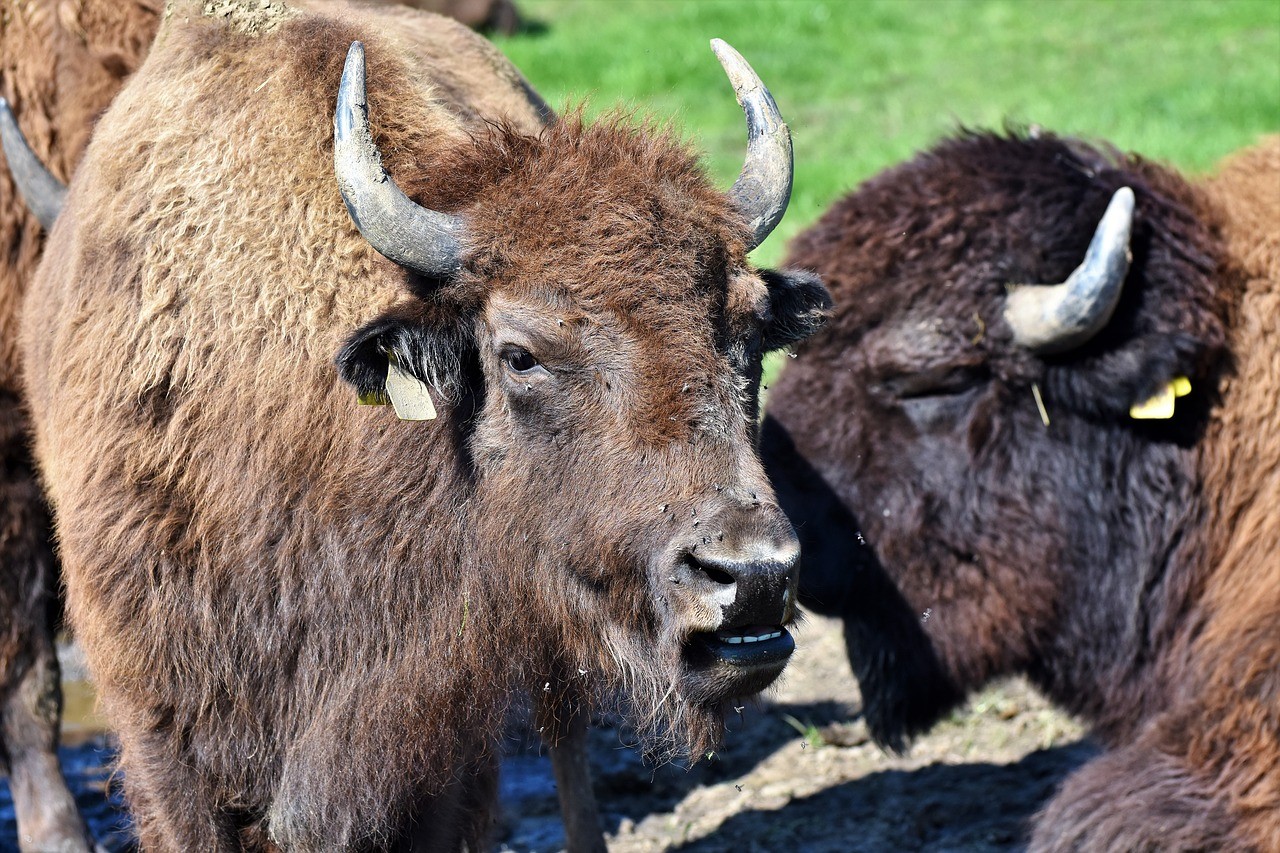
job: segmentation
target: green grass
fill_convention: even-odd
[[[788,217],[754,257],[761,265],[780,261],[786,241],[859,181],[901,160],[961,126],[1000,127],[1006,120],[1104,140],[1191,171],[1207,171],[1219,158],[1267,133],[1280,131],[1280,2],[1272,0],[847,0],[519,0],[520,9],[546,29],[497,41],[554,107],[587,98],[589,115],[623,104],[676,123],[706,152],[713,173],[727,188],[741,166],[745,137],[742,116],[707,42],[721,36],[743,53],[770,87],[793,131],[796,155],[795,191]]]

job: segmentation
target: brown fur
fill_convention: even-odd
[[[42,228],[17,197],[7,168],[0,164],[0,240],[8,249],[0,264],[0,446],[5,462],[0,473],[0,693],[5,722],[0,750],[10,774],[23,849],[44,849],[66,843],[66,849],[85,849],[86,831],[58,770],[56,755],[60,703],[59,674],[54,646],[56,567],[49,538],[47,511],[30,456],[26,414],[19,395],[18,322],[20,306],[43,246]],[[6,0],[0,7],[0,93],[9,101],[28,140],[50,169],[64,181],[83,151],[94,122],[126,76],[140,63],[158,20],[159,0],[36,0],[22,3]]]
[[[8,100],[29,143],[49,169],[65,183],[80,158],[96,120],[118,90],[125,77],[141,64],[159,21],[161,0],[5,0],[0,10],[5,23],[0,43],[0,93]],[[7,168],[0,170],[0,240],[11,249],[0,269],[0,388],[16,389],[19,368],[17,324],[22,297],[38,260],[43,241],[42,229],[18,198]]]
[[[57,734],[59,697],[57,664],[53,643],[56,566],[47,533],[47,510],[30,461],[26,414],[18,393],[18,319],[21,303],[44,244],[43,230],[16,195],[9,173],[0,161],[0,237],[10,252],[0,264],[0,415],[11,422],[3,434],[0,449],[10,460],[0,476],[0,515],[7,533],[0,540],[0,614],[4,614],[0,653],[0,705],[40,708],[28,724],[8,728],[9,750],[30,755],[50,772],[30,782],[33,793],[28,795],[15,783],[20,833],[37,844],[42,832],[84,833],[70,805],[53,808],[54,802],[71,803],[52,753]],[[0,6],[0,93],[9,101],[28,140],[54,174],[66,181],[83,152],[94,124],[126,79],[143,61],[159,24],[163,0],[5,0]],[[513,4],[500,0],[438,9],[477,26],[488,25],[508,33],[520,25]],[[421,0],[408,4],[429,8],[450,5]],[[42,802],[49,814],[36,814]],[[31,743],[16,743],[20,734]],[[33,706],[26,697],[40,697]]]
[[[688,664],[689,642],[718,623],[683,579],[702,530],[785,549],[794,537],[773,501],[751,441],[762,342],[787,343],[770,327],[797,327],[787,299],[826,297],[808,281],[766,288],[744,260],[745,223],[671,137],[615,119],[588,128],[572,118],[544,128],[545,107],[493,48],[462,29],[406,11],[315,4],[255,37],[179,8],[95,135],[24,313],[24,352],[40,462],[56,511],[73,620],[121,743],[125,784],[146,848],[228,849],[269,839],[289,849],[388,847],[429,825],[439,849],[479,843],[491,794],[494,740],[513,697],[524,691],[622,693],[641,726],[697,752],[718,734],[720,702],[768,683]],[[423,282],[376,254],[351,225],[332,175],[331,115],[343,54],[355,37],[368,47],[371,115],[388,170],[417,201],[464,215],[471,229],[466,271],[451,283]],[[361,386],[386,351],[431,384],[441,416],[431,423],[397,422],[389,410],[360,408],[332,366],[337,352],[344,377]],[[552,372],[515,382],[501,356],[513,342],[534,352]]]
[[[469,27],[493,31],[508,35],[516,34],[520,29],[523,23],[513,0],[406,0],[406,4],[424,10],[453,17]]]
[[[823,274],[841,306],[827,331],[807,344],[772,390],[762,449],[783,505],[801,527],[806,556],[802,592],[811,606],[841,615],[876,738],[895,747],[991,677],[1025,671],[1055,700],[1090,721],[1109,751],[1074,774],[1035,823],[1033,850],[1274,850],[1280,835],[1280,521],[1273,510],[1280,498],[1280,354],[1272,333],[1280,306],[1280,138],[1238,156],[1217,177],[1194,184],[1164,167],[1071,140],[969,133],[867,182],[796,240],[790,261]],[[1072,352],[1041,358],[1012,345],[1002,314],[1006,283],[1061,281],[1078,262],[1110,193],[1124,184],[1137,192],[1133,261],[1119,308],[1099,337]],[[1127,410],[1180,373],[1194,385],[1171,421],[1135,422]],[[1046,427],[1035,407],[1033,382],[1051,418]]]

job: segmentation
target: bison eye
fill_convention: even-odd
[[[503,361],[512,372],[518,374],[527,374],[540,366],[538,361],[526,350],[517,347],[513,347],[502,354]]]
[[[943,366],[915,373],[900,375],[884,380],[882,384],[883,389],[900,399],[912,399],[926,397],[948,396],[962,394],[989,378],[989,374],[984,368],[971,366],[949,367]]]

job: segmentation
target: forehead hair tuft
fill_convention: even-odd
[[[619,309],[650,300],[656,292],[691,294],[713,282],[722,291],[729,267],[744,264],[748,225],[723,192],[711,183],[699,158],[670,126],[617,110],[587,125],[580,107],[535,134],[503,124],[489,124],[467,144],[456,147],[420,175],[419,191],[428,205],[466,216],[470,238],[469,270],[481,279],[518,284],[566,286],[585,299],[622,300]]]

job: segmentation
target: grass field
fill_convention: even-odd
[[[741,165],[745,139],[742,115],[707,43],[721,36],[743,52],[774,93],[793,131],[797,157],[792,209],[777,232],[755,255],[760,264],[778,263],[787,240],[856,183],[962,126],[997,127],[1007,121],[1101,139],[1193,171],[1204,171],[1222,156],[1280,128],[1280,1],[1268,0],[824,0],[518,0],[521,10],[537,23],[533,31],[498,42],[554,107],[587,98],[589,115],[622,104],[676,123],[708,153],[711,170],[727,188]]]

